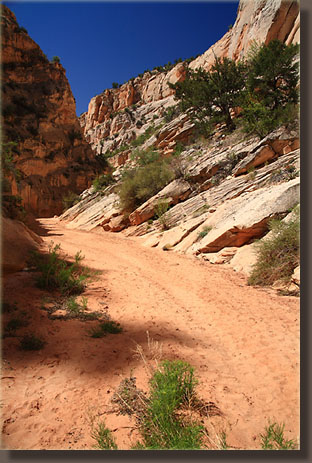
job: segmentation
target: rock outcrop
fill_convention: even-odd
[[[2,218],[1,228],[2,242],[2,270],[4,274],[13,273],[22,270],[26,267],[30,252],[38,249],[41,243],[43,242],[41,238],[32,231],[23,223],[19,221],[6,218]]]
[[[201,67],[204,69],[209,69],[213,63],[215,55],[221,57],[226,57],[236,60],[241,60],[247,55],[253,42],[262,43],[269,43],[272,39],[277,39],[288,44],[300,42],[300,21],[299,4],[297,1],[273,0],[268,1],[264,0],[255,1],[245,0],[240,0],[237,14],[237,18],[233,26],[221,39],[202,55],[193,61],[189,66],[194,69]]]
[[[75,101],[65,74],[65,70],[59,62],[49,62],[39,47],[29,36],[24,28],[19,27],[14,15],[6,6],[2,5],[2,78],[3,142],[16,142],[13,152],[16,168],[22,173],[18,185],[12,177],[12,194],[22,197],[24,207],[35,215],[43,217],[58,214],[63,210],[62,197],[70,192],[79,193],[89,186],[91,181],[99,170],[99,165],[90,147],[84,140],[75,110]]]
[[[166,73],[153,70],[115,89],[110,89],[92,99],[87,113],[83,114],[80,119],[86,138],[97,152],[108,155],[115,170],[113,174],[117,183],[102,192],[103,196],[91,190],[85,193],[80,202],[60,217],[71,227],[90,230],[99,226],[108,231],[122,231],[127,236],[138,237],[144,245],[194,255],[215,264],[229,264],[236,270],[249,274],[256,259],[254,240],[270,235],[268,226],[270,219],[288,217],[289,210],[299,202],[300,168],[299,133],[295,121],[287,127],[283,126],[261,139],[257,136],[247,136],[238,129],[230,135],[225,135],[219,125],[210,141],[191,141],[193,126],[186,114],[177,114],[174,108],[175,102],[167,83],[184,79],[183,64],[179,64]],[[239,6],[237,20],[225,36],[205,53],[188,64],[192,68],[209,68],[217,55],[239,60],[246,56],[254,40],[267,43],[272,39],[276,38],[287,43],[299,42],[299,7],[297,2],[288,2],[279,0],[251,2],[242,0]],[[135,143],[130,142],[144,133],[141,149],[157,148],[164,158],[176,150],[179,142],[183,142],[175,167],[175,179],[125,218],[119,206],[117,192],[124,166],[132,167],[135,162],[132,154]],[[165,200],[169,208],[159,220],[156,212],[156,205]],[[295,273],[294,282],[299,281]]]
[[[184,63],[179,63],[168,71],[160,72],[156,69],[149,71],[138,77],[134,78],[115,89],[109,89],[91,99],[87,112],[80,115],[80,122],[87,140],[98,153],[103,153],[111,151],[130,141],[142,133],[153,122],[157,125],[164,123],[163,114],[167,108],[174,105],[173,90],[169,88],[168,82],[175,83],[184,79],[185,75],[185,68]],[[241,0],[238,9],[237,18],[233,26],[217,43],[212,46],[202,55],[192,61],[188,66],[192,69],[209,69],[214,62],[215,56],[226,57],[236,60],[241,60],[247,55],[253,42],[266,43],[275,38],[287,43],[300,43],[300,24],[299,5],[298,1],[272,0],[268,1],[264,0],[255,1]],[[187,141],[191,133],[192,126],[186,117],[182,116],[180,120],[176,119],[161,129],[157,139],[153,140],[154,145],[165,151],[173,149],[177,141]]]

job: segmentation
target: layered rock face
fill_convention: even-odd
[[[124,235],[138,237],[145,246],[191,254],[215,264],[228,263],[235,269],[248,274],[255,260],[253,240],[267,236],[271,218],[283,219],[299,201],[300,179],[300,158],[298,125],[294,119],[293,124],[279,128],[262,139],[256,136],[247,136],[239,129],[228,136],[224,134],[220,125],[209,142],[198,139],[183,146],[177,160],[177,170],[174,180],[128,215],[124,215],[119,205],[118,184],[109,186],[105,191],[97,192],[92,188],[81,195],[81,201],[61,216],[69,228],[91,230],[100,227],[106,231],[123,231]],[[134,166],[132,153],[135,148],[129,142],[142,133],[148,134],[140,146],[143,150],[153,147],[159,149],[164,156],[171,153],[179,141],[190,142],[193,126],[186,114],[177,114],[171,109],[173,116],[169,122],[165,115],[166,109],[177,104],[166,83],[183,79],[184,64],[178,64],[169,73],[149,72],[116,89],[109,90],[91,100],[88,112],[82,115],[80,119],[86,138],[99,153],[109,153],[117,148],[116,154],[109,158],[115,169],[113,174],[118,183],[124,166]],[[190,63],[191,68],[203,67],[208,69],[214,61],[214,54],[240,60],[245,56],[254,41],[267,42],[275,38],[288,43],[296,43],[299,39],[299,8],[297,2],[267,1],[242,1],[239,6],[237,20],[225,36],[205,53]],[[161,201],[166,203],[169,209],[159,219],[157,209]],[[152,127],[153,131],[145,132]]]
[[[157,125],[163,123],[163,115],[166,109],[175,104],[173,97],[173,92],[168,86],[168,82],[175,83],[184,79],[185,75],[185,68],[183,63],[179,63],[168,72],[160,72],[156,70],[145,72],[143,76],[135,78],[115,89],[109,89],[91,99],[87,112],[82,114],[79,119],[87,140],[98,153],[104,153],[113,150],[130,141],[142,133],[152,122]],[[241,0],[239,6],[235,23],[231,29],[214,45],[208,49],[205,53],[192,61],[188,66],[192,69],[203,68],[207,70],[213,64],[215,56],[226,57],[236,60],[241,60],[247,55],[253,42],[266,43],[275,38],[287,43],[299,43],[300,33],[299,5],[297,1],[273,0]],[[154,141],[154,146],[166,152],[175,146],[175,140],[187,141],[190,133],[189,123],[185,117],[184,120],[173,119],[170,129],[170,137],[164,137]],[[112,160],[114,165],[121,165],[129,158],[125,155]]]
[[[17,142],[13,151],[15,167],[21,172],[21,178],[18,184],[12,178],[12,194],[22,196],[24,208],[37,216],[46,217],[59,213],[63,210],[62,199],[69,191],[79,193],[89,186],[99,169],[99,165],[95,155],[82,136],[80,125],[76,116],[74,99],[62,65],[58,63],[50,63],[39,47],[18,24],[14,15],[6,6],[2,5],[2,61],[3,65],[2,78],[3,142]]]
[[[238,7],[237,18],[233,26],[221,39],[202,55],[196,59],[191,63],[190,67],[194,69],[201,67],[205,69],[209,69],[214,61],[214,55],[221,57],[226,57],[236,60],[241,60],[247,55],[250,48],[253,43],[269,43],[272,39],[277,39],[288,44],[300,42],[300,28],[299,5],[298,1],[280,0],[256,0],[252,1],[248,0],[241,0]]]

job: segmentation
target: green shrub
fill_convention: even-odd
[[[169,208],[169,203],[167,199],[159,199],[155,207],[155,214],[159,221],[162,226],[163,230],[166,230],[170,228],[170,223],[169,225],[170,219],[170,215],[166,214]]]
[[[20,348],[23,350],[39,350],[43,348],[46,343],[44,340],[38,337],[33,334],[27,334],[21,339],[20,344]]]
[[[77,252],[73,263],[69,262],[60,257],[59,253],[60,249],[60,244],[53,245],[53,241],[49,248],[48,255],[42,255],[38,253],[33,253],[33,262],[41,273],[37,279],[37,283],[40,288],[47,289],[59,289],[64,294],[69,295],[82,293],[85,289],[86,281],[92,276],[91,271],[81,265],[81,261],[85,258],[78,252]]]
[[[175,106],[168,107],[164,114],[164,118],[167,123],[171,122],[171,121],[181,113],[181,109],[179,105],[173,105]]]
[[[294,270],[299,264],[299,233],[300,229],[299,208],[294,211],[295,218],[288,222],[273,220],[269,223],[269,227],[273,234],[270,238],[258,242],[258,252],[257,261],[248,280],[248,285],[259,285],[263,286],[272,285],[275,281],[282,280],[288,283]]]
[[[173,153],[171,154],[174,156],[178,156],[184,151],[185,147],[183,143],[179,142],[177,142]]]
[[[153,449],[200,449],[202,445],[203,431],[203,427],[197,423],[184,421],[177,417],[176,412],[181,406],[189,404],[195,394],[195,387],[197,383],[194,377],[194,372],[192,367],[187,363],[180,361],[164,361],[161,365],[159,370],[156,371],[150,381],[151,388],[150,393],[149,400],[141,427],[143,442],[140,448]]]
[[[233,61],[227,58],[220,58],[216,57],[214,63],[208,72],[201,69],[194,71],[187,69],[185,80],[174,84],[169,83],[169,87],[175,90],[175,94],[176,98],[180,99],[180,107],[182,111],[190,109],[195,122],[201,126],[203,122],[210,121],[214,123],[218,123],[222,122],[226,124],[227,129],[232,130],[236,127],[230,111],[240,104],[241,95],[245,84],[245,64]]]
[[[204,238],[211,230],[213,228],[209,226],[205,226],[198,234],[198,238],[200,239]]]
[[[276,423],[273,423],[266,427],[265,428],[265,434],[260,435],[262,442],[262,450],[294,450],[298,448],[294,440],[286,440],[284,436],[284,424],[281,425]]]
[[[134,147],[137,147],[141,145],[154,134],[157,129],[158,128],[153,125],[150,125],[143,134],[139,135],[138,137],[131,141],[131,145]]]
[[[130,170],[125,171],[122,178],[122,182],[119,188],[120,205],[125,212],[131,212],[167,185],[174,177],[173,171],[168,165],[166,161],[159,159],[146,165]]]
[[[114,183],[115,181],[114,177],[110,174],[102,174],[93,181],[93,185],[94,189],[96,192],[101,191],[107,187],[108,186]]]
[[[65,307],[68,312],[72,315],[76,315],[79,316],[82,312],[86,311],[88,299],[83,297],[82,298],[80,302],[78,302],[76,297],[72,296],[67,299],[65,303]]]
[[[54,56],[52,59],[52,63],[60,63],[60,58],[58,56]]]
[[[113,82],[112,84],[112,88],[114,89],[118,89],[119,88],[119,84],[117,82]]]
[[[112,321],[107,321],[100,323],[98,327],[93,327],[89,332],[90,336],[94,338],[98,338],[106,336],[108,334],[117,334],[122,332],[122,328],[119,323]]]
[[[106,426],[104,421],[100,421],[97,425],[95,429],[93,429],[92,434],[91,433],[92,438],[96,440],[97,444],[95,447],[100,450],[116,450],[117,448],[116,442],[112,436],[111,432]]]

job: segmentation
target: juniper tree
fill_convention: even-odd
[[[216,58],[209,72],[201,69],[194,71],[187,69],[186,74],[186,78],[183,82],[179,82],[175,84],[169,84],[175,91],[176,98],[180,100],[180,106],[183,111],[189,109],[196,123],[200,124],[204,121],[211,123],[224,122],[229,130],[235,129],[235,124],[230,111],[239,105],[245,82],[245,65],[240,62],[237,63],[227,58]]]
[[[244,127],[247,132],[257,132],[261,137],[283,123],[287,122],[293,118],[296,111],[295,106],[299,101],[298,81],[299,77],[298,62],[295,58],[299,50],[298,45],[287,45],[277,40],[273,40],[266,45],[264,44],[252,53],[248,63],[248,75],[246,83],[246,96],[243,105],[243,112],[242,114]]]

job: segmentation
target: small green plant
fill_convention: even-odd
[[[171,154],[174,156],[178,156],[184,151],[185,147],[182,142],[177,142],[173,153]]]
[[[190,404],[191,400],[195,397],[195,387],[197,383],[194,377],[194,369],[188,364],[181,361],[164,361],[158,370],[156,370],[150,381],[151,390],[150,391],[149,400],[144,418],[141,424],[141,431],[143,439],[142,448],[151,449],[199,449],[202,447],[203,432],[203,427],[195,422],[179,419],[176,414],[177,410],[186,405]]]
[[[60,58],[57,56],[55,56],[52,58],[52,62],[55,63],[60,63]]]
[[[42,255],[38,253],[34,253],[32,258],[33,262],[41,273],[37,279],[37,283],[40,288],[47,289],[59,289],[63,294],[68,295],[79,294],[84,291],[87,280],[93,276],[90,270],[80,264],[84,257],[82,256],[80,251],[75,254],[74,262],[69,262],[60,257],[60,244],[54,245],[53,241],[49,247],[48,255]]]
[[[96,440],[97,444],[94,447],[100,450],[115,450],[117,449],[117,445],[111,433],[111,432],[106,426],[104,421],[100,421],[102,422],[97,423],[96,427],[92,429],[92,435],[91,433],[92,438]]]
[[[79,315],[86,310],[88,301],[86,297],[82,297],[79,303],[77,299],[77,298],[73,296],[67,299],[65,303],[65,307],[68,312],[72,315]]]
[[[281,280],[288,283],[294,270],[299,264],[299,252],[300,248],[299,241],[300,224],[299,207],[294,210],[294,218],[288,222],[277,220],[273,220],[269,222],[269,227],[272,232],[271,237],[258,242],[257,257],[257,262],[255,264],[248,280],[248,285],[255,285],[266,286],[271,285],[276,281]]]
[[[223,430],[220,434],[220,446],[222,450],[226,450],[228,449],[228,445],[226,440],[227,438],[225,430],[224,432]]]
[[[198,234],[198,238],[200,239],[204,238],[211,230],[213,228],[209,226],[205,226]]]
[[[169,204],[168,200],[164,199],[159,199],[155,207],[155,214],[159,221],[162,226],[162,230],[166,230],[170,228],[170,216],[167,212],[169,208]]]
[[[262,442],[262,450],[296,450],[297,446],[294,440],[286,440],[284,436],[284,429],[285,425],[283,424],[272,423],[265,427],[265,433],[260,435]]]
[[[27,334],[21,339],[20,343],[20,347],[22,350],[26,350],[30,351],[35,350],[39,350],[43,348],[46,343],[42,338],[40,338],[33,334]]]
[[[114,89],[118,89],[120,85],[118,84],[120,83],[114,82],[112,84],[112,88]]]
[[[93,181],[93,185],[94,189],[96,192],[101,191],[107,187],[115,182],[115,180],[111,174],[102,174]]]
[[[97,327],[93,327],[89,332],[90,336],[94,338],[100,338],[105,336],[108,334],[118,334],[122,332],[122,328],[119,323],[112,321],[107,321],[100,323]]]

